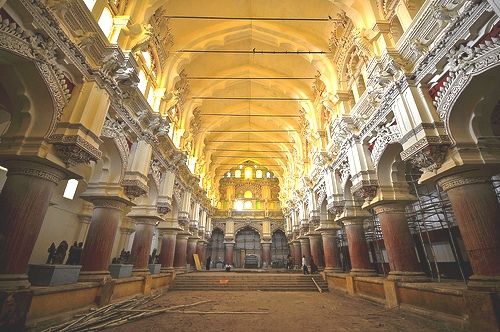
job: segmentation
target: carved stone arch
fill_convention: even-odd
[[[451,68],[447,79],[438,93],[435,103],[439,116],[444,120],[446,131],[451,140],[453,145],[471,140],[466,143],[473,143],[474,139],[472,136],[464,137],[464,134],[468,134],[469,130],[466,131],[464,127],[469,121],[475,110],[477,105],[485,95],[486,93],[499,95],[497,90],[489,91],[488,88],[497,88],[495,84],[488,85],[483,83],[487,81],[496,82],[500,79],[500,40],[495,38],[486,41],[474,47],[470,47],[465,45],[461,45],[454,50],[450,56],[449,64]]]
[[[68,84],[68,80],[57,63],[56,54],[56,47],[55,43],[40,34],[27,31],[4,12],[0,13],[0,50],[8,52],[13,56],[18,56],[30,65],[36,68],[42,81],[43,81],[52,100],[54,111],[50,118],[51,122],[47,131],[43,137],[49,137],[53,132],[62,115],[64,108],[67,104],[71,96],[71,90]],[[18,63],[16,67],[24,69],[24,65]]]
[[[113,119],[107,118],[102,129],[101,134],[101,138],[106,138],[112,140],[116,146],[119,152],[122,163],[121,173],[122,180],[125,174],[128,163],[129,154],[130,152],[128,142],[124,132],[124,124],[117,121]]]
[[[235,239],[239,232],[245,230],[245,229],[249,229],[254,231],[258,234],[261,239],[263,238],[262,233],[262,229],[257,228],[255,225],[243,223],[239,223],[235,225],[235,229],[234,233]]]

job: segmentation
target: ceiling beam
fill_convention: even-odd
[[[298,118],[301,116],[297,115],[290,115],[270,114],[241,114],[221,113],[202,113],[197,115],[202,116],[210,116],[231,117],[267,117],[286,118]]]
[[[182,49],[178,50],[171,51],[171,53],[183,54],[186,53],[196,53],[219,54],[230,54],[234,55],[239,54],[247,55],[245,54],[276,55],[291,55],[314,54],[321,54],[319,55],[333,54],[332,52],[328,52],[319,50],[297,51],[292,51],[284,50],[286,51],[266,50],[258,50],[254,49],[250,50],[219,50],[207,49],[203,50],[199,49]]]
[[[206,16],[184,15],[164,15],[163,17],[170,19],[177,19],[200,20],[233,20],[256,21],[289,21],[312,22],[330,22],[341,21],[337,18],[332,18],[331,16],[323,17],[256,17],[234,16]]]
[[[294,141],[269,141],[243,140],[206,140],[205,143],[245,143],[272,144],[296,144],[296,142]]]
[[[317,78],[315,77],[219,77],[199,76],[191,76],[186,78],[189,80],[313,80]]]
[[[274,101],[310,101],[310,99],[308,98],[304,98],[282,97],[224,97],[220,96],[220,97],[198,96],[193,96],[189,99],[196,100],[245,100]]]
[[[203,132],[208,133],[280,133],[297,132],[297,130],[290,129],[290,130],[275,129],[273,130],[208,130]]]
[[[287,151],[277,150],[251,150],[233,149],[214,148],[210,149],[210,148],[205,150],[210,151],[216,151],[235,152],[267,152],[265,153],[273,152],[284,153],[288,153]]]

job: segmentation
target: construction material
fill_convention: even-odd
[[[201,301],[189,304],[171,306],[166,308],[159,309],[155,309],[162,306],[154,302],[161,294],[158,295],[131,299],[107,305],[98,309],[92,308],[88,313],[84,314],[76,315],[74,319],[59,325],[48,328],[43,332],[68,332],[91,331],[98,331],[107,328],[119,326],[133,321],[146,318],[163,313],[185,313],[180,309],[195,306],[211,302],[211,300]],[[207,313],[205,312],[185,312],[188,313]]]
[[[323,291],[316,281],[312,276],[311,278],[319,292],[322,293]]]

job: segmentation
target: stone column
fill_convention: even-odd
[[[271,266],[271,243],[269,242],[263,242],[261,243],[262,247],[262,268],[270,268]]]
[[[84,242],[85,239],[87,235],[91,220],[92,216],[93,208],[92,204],[89,202],[84,202],[82,208],[82,209],[78,217],[80,224],[80,226],[77,235],[78,242]]]
[[[369,259],[368,248],[365,236],[363,219],[349,219],[342,222],[344,223],[348,242],[349,254],[352,268],[351,269],[350,274],[354,276],[375,276],[377,275],[371,264]]]
[[[439,185],[447,192],[465,246],[473,271],[468,283],[469,288],[493,289],[497,291],[500,289],[500,206],[490,182],[491,178],[475,173],[469,172],[446,177],[438,181]]]
[[[321,247],[322,243],[321,238],[321,234],[317,233],[310,233],[308,236],[309,238],[311,255],[315,263],[318,267],[323,267],[323,261],[321,253]]]
[[[96,281],[111,278],[108,269],[112,252],[113,245],[119,222],[123,215],[123,212],[129,202],[122,198],[113,196],[106,197],[91,197],[87,198],[94,204],[94,207],[92,219],[82,253],[81,260],[82,269],[81,269],[79,281]]]
[[[174,262],[174,266],[175,270],[181,271],[185,271],[186,269],[186,256],[187,252],[188,242],[189,233],[182,232],[177,234],[176,239],[175,249]]]
[[[232,267],[233,263],[233,253],[235,242],[224,242],[225,248],[225,264],[230,264]]]
[[[299,237],[301,252],[301,260],[303,256],[305,256],[307,261],[309,262],[311,254],[310,246],[310,242],[309,238],[305,237],[301,237],[300,239]],[[300,266],[302,266],[301,264],[300,262]]]
[[[158,221],[157,219],[149,217],[141,217],[135,216],[133,217],[135,224],[135,235],[133,240],[131,252],[129,261],[134,265],[133,270],[133,275],[136,276],[146,275],[150,273],[148,268],[149,258],[153,236],[155,226]]]
[[[325,269],[326,272],[341,272],[339,257],[339,250],[337,246],[337,229],[333,228],[328,228],[321,230],[324,255]]]
[[[174,270],[174,257],[176,245],[176,240],[177,232],[174,230],[166,230],[161,232],[161,248],[160,255],[159,259],[162,266],[162,271],[169,272]]]
[[[53,192],[58,182],[64,178],[64,172],[54,167],[31,161],[19,161],[6,161],[1,164],[8,168],[7,178],[0,196],[0,289],[13,289],[26,288],[30,286],[26,274],[27,266],[40,230]]]
[[[417,257],[414,240],[410,232],[406,218],[405,208],[408,202],[393,202],[374,206],[375,213],[379,218],[385,246],[389,259],[390,271],[388,277],[389,280],[396,280],[410,282],[426,281],[428,279],[422,269]]]
[[[191,269],[195,269],[195,264],[193,254],[197,253],[196,252],[197,247],[197,243],[199,240],[200,239],[196,236],[197,237],[190,237],[188,238],[187,251],[187,264],[189,264]]]
[[[300,269],[301,267],[301,261],[302,257],[301,244],[299,240],[295,240],[293,241],[292,242],[293,249],[294,265],[295,265],[294,268],[296,269]]]

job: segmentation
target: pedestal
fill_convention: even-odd
[[[128,203],[127,201],[119,197],[99,197],[90,199],[94,206],[92,219],[82,253],[81,262],[82,267],[79,279],[79,281],[98,281],[111,278],[108,268],[114,241],[118,226],[124,210]]]
[[[429,280],[423,271],[417,257],[414,240],[410,232],[406,218],[405,207],[408,202],[394,202],[375,206],[374,209],[379,218],[385,246],[389,260],[390,271],[388,277],[389,280],[394,280],[408,282],[420,282]]]
[[[30,264],[29,266],[28,275],[30,283],[35,286],[54,286],[70,284],[76,283],[78,279],[81,267],[82,266],[76,265],[64,265],[42,264]]]
[[[149,264],[148,266],[148,270],[150,274],[159,274],[161,270],[161,264]]]
[[[41,228],[52,194],[56,185],[64,176],[63,171],[51,166],[32,161],[10,160],[1,163],[8,168],[7,178],[0,196],[0,240],[1,245],[0,256],[0,289],[16,289],[30,287],[26,273],[29,259]]]
[[[440,185],[447,193],[453,209],[454,215],[460,231],[472,267],[473,273],[468,282],[468,287],[472,289],[480,289],[496,291],[500,291],[500,205],[490,183],[490,178],[476,173],[470,172],[447,177],[438,181]]]
[[[353,276],[375,276],[377,275],[375,271],[372,267],[369,259],[368,248],[364,231],[364,224],[362,219],[352,219],[343,221],[348,241],[349,254],[351,262],[351,269],[350,274]]]
[[[108,268],[110,274],[113,279],[126,278],[131,277],[132,275],[133,268],[133,264],[110,264]]]

